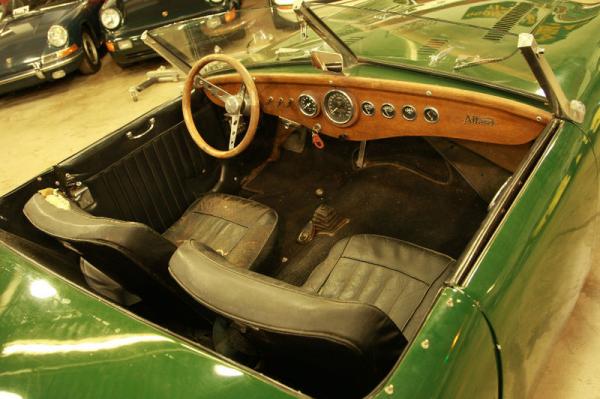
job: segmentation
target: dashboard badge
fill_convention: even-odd
[[[384,103],[381,108],[381,112],[383,116],[389,119],[391,119],[395,117],[395,109],[393,105],[388,103]]]
[[[414,106],[410,105],[404,105],[402,108],[402,114],[403,118],[410,121],[415,120],[417,116],[417,112]]]
[[[375,111],[375,107],[372,102],[368,101],[365,101],[361,103],[361,109],[363,114],[367,116],[374,116],[376,109]]]
[[[439,120],[439,114],[436,108],[428,106],[424,108],[424,119],[429,123],[437,123]]]

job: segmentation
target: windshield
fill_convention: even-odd
[[[438,19],[440,12],[421,12],[416,16],[413,6],[387,2],[393,6],[376,9],[354,6],[355,2],[330,4],[312,4],[311,9],[351,50],[362,63],[383,63],[388,65],[428,71],[440,75],[451,76],[536,95],[543,95],[535,78],[517,48],[518,34],[476,25],[477,20],[468,20],[468,9],[462,9],[458,22]],[[301,35],[300,26],[290,6],[280,10],[262,9],[241,10],[234,21],[226,22],[223,14],[186,21],[154,30],[150,33],[158,42],[167,47],[190,65],[203,56],[215,52],[222,52],[240,59],[248,68],[282,63],[309,62],[311,50],[334,51],[308,27],[305,36]],[[211,70],[218,70],[222,66],[210,65]],[[444,16],[457,14],[449,14],[447,9]],[[531,26],[520,28],[531,30]],[[373,5],[373,0],[367,3]]]
[[[10,17],[17,18],[45,8],[63,4],[73,2],[73,0],[0,0],[0,20]]]

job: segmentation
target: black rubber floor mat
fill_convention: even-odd
[[[252,194],[252,198],[274,208],[280,217],[279,245],[280,263],[269,268],[277,278],[297,285],[302,284],[317,264],[323,260],[334,243],[347,236],[361,233],[380,234],[409,241],[455,257],[460,254],[486,214],[486,205],[459,175],[422,139],[410,138],[369,143],[367,150],[367,167],[359,170],[353,167],[352,158],[359,144],[328,139],[325,150],[319,150],[309,147],[301,154],[283,151],[280,160],[267,166],[255,179],[243,188]],[[296,238],[319,204],[324,202],[335,208],[338,214],[351,220],[334,237],[318,236],[308,244],[297,244]],[[324,190],[324,197],[315,194],[316,189]]]

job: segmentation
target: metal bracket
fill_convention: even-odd
[[[360,142],[360,144],[357,159],[355,165],[356,167],[360,169],[364,168],[365,164],[366,149],[367,141],[364,140]]]
[[[559,83],[551,67],[544,56],[544,49],[539,47],[533,35],[528,33],[520,33],[518,39],[518,47],[528,64],[537,80],[552,108],[553,112],[557,118],[573,121],[577,123],[583,122],[586,110],[584,104],[577,100],[568,100]]]
[[[349,47],[341,40],[337,36],[310,8],[304,0],[294,0],[293,10],[297,15],[301,25],[306,24],[310,26],[314,32],[338,53],[342,55],[344,67],[349,67],[358,63],[358,59]],[[305,37],[305,32],[302,36]]]

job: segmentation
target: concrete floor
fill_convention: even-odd
[[[152,86],[141,94],[138,102],[132,102],[127,89],[138,84],[145,79],[145,73],[162,65],[159,61],[142,64],[123,70],[115,64],[109,56],[105,56],[99,73],[87,76],[72,74],[62,80],[5,96],[0,96],[0,146],[2,157],[2,166],[0,170],[0,194],[5,193],[44,170],[94,142],[131,120],[172,98],[176,97],[181,91],[182,83],[162,83]]]
[[[7,96],[0,97],[0,145],[1,151],[0,186],[0,196],[77,151],[89,145],[129,121],[179,94],[181,90],[181,83],[166,83],[155,85],[142,93],[139,102],[132,102],[126,89],[144,80],[145,72],[158,67],[161,62],[150,62],[122,70],[108,56],[103,59],[103,68],[98,74],[90,76],[75,75],[62,81]],[[540,380],[534,399],[600,398],[600,366],[596,360],[600,351],[600,269],[595,268],[590,275],[573,313]]]

